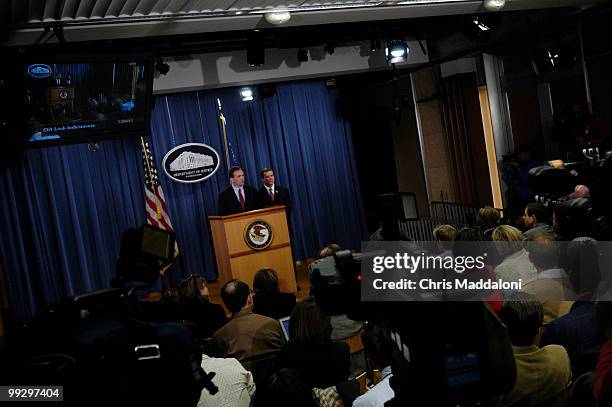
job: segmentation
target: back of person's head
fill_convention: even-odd
[[[516,346],[528,346],[534,344],[536,337],[543,322],[544,311],[541,303],[532,295],[522,292],[515,292],[504,302],[498,316],[506,326],[512,344]]]
[[[366,353],[367,358],[375,364],[377,368],[383,369],[391,364],[391,353],[392,351],[382,330],[380,326],[373,323],[365,323],[363,331],[361,335],[362,342]]]
[[[303,407],[313,407],[318,405],[315,400],[312,390],[302,377],[296,371],[286,368],[282,368],[269,377],[262,389],[258,388],[255,397],[255,407],[266,407],[274,405],[282,406]]]
[[[336,252],[342,250],[341,246],[335,243],[330,243],[332,244],[327,244],[325,247],[320,250],[318,257],[320,259],[330,256],[331,256]]]
[[[254,277],[253,284],[253,289],[256,294],[275,293],[279,293],[279,283],[278,278],[276,272],[272,269],[267,268],[265,269],[261,269],[257,271]]]
[[[456,256],[472,256],[474,257],[482,255],[481,250],[482,249],[479,244],[472,243],[482,241],[482,237],[478,229],[474,228],[464,227],[457,232],[453,246],[453,254]]]
[[[483,232],[484,231],[495,227],[498,225],[501,218],[500,214],[498,210],[490,206],[485,206],[479,209],[476,222]]]
[[[520,230],[510,225],[500,225],[493,230],[492,237],[493,241],[498,242],[502,242],[501,244],[497,245],[499,254],[502,255],[513,253],[523,248],[523,244],[524,236]]]
[[[587,237],[579,237],[571,241],[567,246],[565,258],[564,267],[569,276],[576,293],[595,293],[601,280],[600,261],[600,253],[597,240]]]
[[[247,304],[250,293],[250,290],[248,284],[238,279],[232,279],[224,284],[221,290],[221,295],[223,302],[230,312],[234,313],[239,311]]]
[[[534,236],[527,244],[527,249],[529,253],[529,259],[537,269],[544,270],[558,268],[560,263],[559,258],[560,254],[558,244],[554,236],[544,233]]]
[[[193,300],[208,301],[208,291],[204,289],[206,288],[206,281],[200,276],[194,275],[187,278],[182,281],[179,287],[178,293],[181,300],[188,300],[195,301]],[[205,294],[201,293],[205,291]]]
[[[323,345],[329,343],[331,339],[331,333],[332,329],[329,315],[325,314],[316,302],[314,297],[308,297],[296,305],[291,315],[289,323],[289,336],[291,341],[296,344],[317,345]]]
[[[444,249],[448,250],[452,249],[452,243],[455,239],[458,232],[456,228],[451,225],[444,224],[436,227],[433,231],[433,235],[434,239],[440,243]]]
[[[593,392],[594,392],[596,376],[595,377],[595,372],[587,372],[575,379],[571,387],[567,407],[596,407],[597,405]]]
[[[547,207],[541,203],[535,202],[529,203],[526,207],[526,212],[527,216],[535,216],[538,223],[546,223],[550,224],[551,221]]]

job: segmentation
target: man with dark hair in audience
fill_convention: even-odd
[[[485,206],[479,209],[476,221],[482,236],[483,240],[488,241],[492,241],[492,233],[495,228],[499,225],[501,217],[498,210],[490,206]]]
[[[264,168],[260,171],[260,175],[263,185],[258,192],[259,202],[262,207],[267,207],[277,205],[284,205],[286,208],[287,220],[289,221],[291,214],[291,202],[289,190],[287,188],[276,185],[274,171],[270,168]]]
[[[573,285],[578,295],[576,301],[572,304],[569,313],[550,322],[543,335],[541,345],[554,344],[562,345],[568,352],[571,362],[573,376],[577,377],[586,372],[594,370],[603,341],[598,329],[595,314],[595,305],[591,300],[597,290],[601,276],[599,269],[599,258],[597,246],[597,242],[589,238],[578,238],[569,243],[566,255],[566,265]]]
[[[260,207],[256,189],[252,187],[245,185],[245,175],[243,169],[239,167],[233,167],[229,170],[230,186],[219,194],[219,214],[222,216],[259,209]]]
[[[377,370],[381,372],[381,378],[378,383],[364,394],[357,398],[353,403],[353,407],[373,407],[382,406],[389,400],[393,398],[395,394],[390,385],[390,378],[393,376],[391,370],[391,352],[388,340],[384,335],[380,327],[371,323],[367,323],[362,334],[362,340],[366,354],[368,360],[372,371]]]
[[[516,381],[513,389],[499,400],[498,406],[530,406],[541,405],[560,395],[566,388],[571,378],[571,371],[569,358],[565,349],[558,345],[549,345],[539,349],[536,345],[543,319],[544,311],[541,303],[534,296],[521,292],[515,292],[504,303],[499,313],[500,318],[506,326],[513,348],[516,366]]]
[[[334,243],[328,244],[323,248],[321,249],[317,257],[319,259],[325,258],[326,257],[331,256],[336,252],[337,252],[343,249],[342,248],[339,244]]]
[[[290,316],[296,304],[296,298],[294,294],[290,293],[284,293],[280,292],[278,278],[275,271],[271,269],[262,269],[257,271],[254,277],[253,286],[254,293],[253,300],[253,312],[257,314],[268,316],[274,319],[278,319]]]
[[[539,234],[550,234],[556,237],[556,233],[551,225],[551,221],[547,207],[540,203],[535,202],[527,204],[523,217],[523,221],[524,225],[527,230],[523,233],[525,238],[527,240]]]
[[[553,235],[540,234],[535,236],[528,243],[529,258],[537,270],[537,279],[523,285],[523,291],[532,294],[540,300],[544,308],[544,323],[546,324],[555,319],[568,313],[576,295],[569,279],[563,268],[560,267],[560,257],[559,244]]]
[[[248,286],[245,282],[233,279],[224,284],[221,290],[222,301],[232,314],[230,321],[214,333],[213,338],[217,344],[227,349],[226,357],[233,357],[241,361],[248,360],[256,357],[274,353],[281,349],[285,343],[283,331],[278,321],[265,316],[256,314],[252,312],[253,297]]]

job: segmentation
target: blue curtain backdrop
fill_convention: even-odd
[[[170,181],[161,170],[161,159],[170,148],[186,142],[202,142],[210,145],[224,157],[223,138],[217,110],[217,97],[221,100],[227,121],[227,133],[237,159],[246,171],[248,184],[259,187],[259,169],[268,166],[274,168],[277,184],[290,188],[294,207],[292,219],[294,258],[299,259],[313,256],[320,247],[332,241],[355,249],[367,234],[353,154],[349,124],[343,116],[334,94],[329,93],[322,81],[279,84],[275,96],[243,103],[236,89],[205,92],[193,92],[157,97],[151,125],[151,143],[181,254],[174,265],[172,274],[174,283],[187,274],[199,274],[214,280],[217,276],[207,217],[217,213],[217,196],[229,183],[224,158],[218,172],[206,181],[194,184],[183,184]],[[112,276],[123,230],[142,224],[145,220],[142,159],[139,140],[128,139],[104,142],[99,152],[90,152],[85,144],[27,151],[23,157],[0,164],[0,234],[0,254],[10,296],[9,300],[19,320],[26,318],[38,307],[71,295],[107,287]]]

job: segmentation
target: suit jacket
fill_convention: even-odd
[[[280,325],[279,321],[270,318],[259,314],[255,314],[249,309],[245,309],[234,314],[229,322],[214,333],[213,338],[216,343],[227,350],[225,357],[231,358],[235,358],[242,361],[256,357],[274,353],[280,350],[285,343],[285,338]]]
[[[219,194],[219,215],[224,216],[243,212],[240,206],[240,203],[231,185]],[[255,188],[245,185],[243,187],[245,198],[244,212],[245,211],[249,211],[261,208],[258,201],[257,191]]]
[[[289,191],[287,188],[282,187],[275,185],[274,187],[275,193],[273,202],[265,186],[261,187],[258,192],[259,203],[261,207],[267,207],[275,205],[285,205],[287,217],[289,218],[291,213],[291,201]]]

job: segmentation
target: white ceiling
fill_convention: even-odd
[[[52,32],[45,33],[45,26],[62,25],[66,41],[72,42],[185,34],[246,30],[271,27],[262,17],[263,12],[275,9],[288,9],[292,11],[292,17],[287,26],[297,26],[426,17],[484,12],[482,1],[466,0],[317,0],[310,1],[296,0],[0,0],[0,23],[9,27],[11,36],[0,45],[13,46],[54,43],[59,42]],[[606,2],[606,0],[507,0],[505,10],[509,11],[527,9],[593,5]]]

